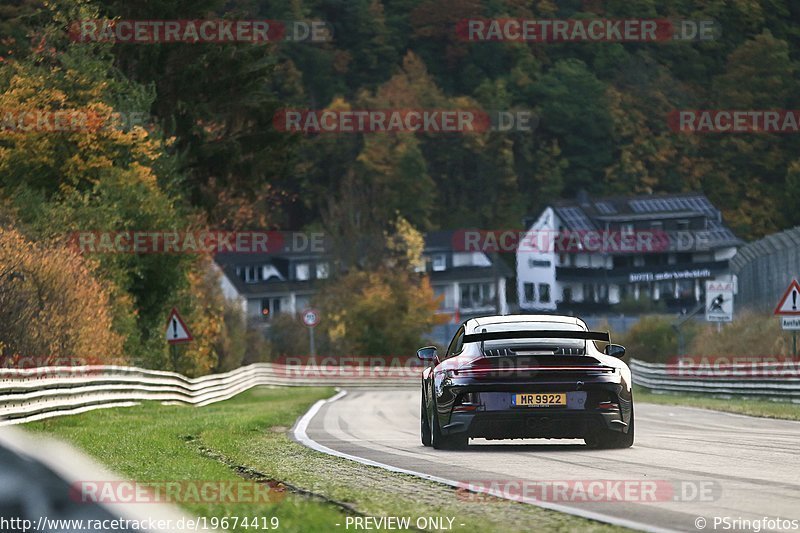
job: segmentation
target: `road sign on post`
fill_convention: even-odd
[[[179,314],[176,308],[173,308],[169,316],[165,334],[167,342],[171,344],[185,343],[193,340],[191,333]]]
[[[793,279],[775,309],[774,314],[780,316],[800,316],[800,285],[796,279]]]
[[[308,327],[309,333],[309,351],[311,356],[315,356],[315,349],[314,328],[318,325],[320,318],[319,312],[314,309],[310,308],[304,310],[302,313],[302,319],[304,324]]]
[[[792,280],[779,302],[774,311],[774,315],[781,317],[781,323],[783,330],[792,330],[793,350],[793,355],[797,357],[797,347],[796,338],[797,332],[800,328],[800,285],[796,278]]]
[[[734,290],[732,282],[723,282],[707,281],[705,287],[706,297],[705,308],[705,313],[706,321],[713,322],[731,322],[733,319],[733,300]]]
[[[317,310],[308,308],[302,312],[302,318],[305,325],[311,328],[315,327],[319,322],[319,314]]]

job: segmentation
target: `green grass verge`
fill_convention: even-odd
[[[26,428],[66,440],[130,479],[140,481],[236,481],[244,478],[282,481],[288,489],[279,501],[264,503],[182,503],[189,515],[206,517],[247,516],[279,517],[281,531],[345,531],[346,516],[390,516],[411,517],[413,522],[419,517],[454,517],[453,531],[579,531],[601,532],[622,530],[615,527],[519,503],[491,498],[465,498],[449,487],[318,453],[295,442],[288,435],[289,426],[316,401],[334,394],[330,388],[269,388],[263,387],[251,390],[227,401],[200,408],[149,403],[129,408],[106,409],[27,424]],[[252,530],[237,526],[233,531]]]
[[[730,398],[713,397],[676,393],[654,393],[642,387],[634,386],[634,397],[636,402],[694,407],[759,417],[793,420],[800,420],[800,404],[795,404],[788,402],[781,402],[758,399]]]

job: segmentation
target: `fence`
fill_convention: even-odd
[[[758,311],[771,312],[793,277],[800,275],[800,226],[771,235],[742,247],[731,261],[731,272],[738,276],[737,306],[748,307]]]
[[[228,399],[255,386],[264,385],[287,386],[335,386],[346,387],[415,385],[419,383],[419,372],[413,368],[381,368],[373,369],[358,367],[346,368],[296,367],[266,363],[258,363],[226,373],[192,378],[171,372],[116,366],[43,367],[27,369],[0,369],[0,426],[28,422],[54,416],[79,413],[94,409],[135,405],[141,401],[157,401],[201,406]]]
[[[768,399],[800,402],[800,380],[796,368],[790,370],[782,363],[733,364],[713,366],[713,369],[694,366],[658,364],[632,360],[630,365],[634,384],[659,392],[696,393],[714,395],[757,397]]]
[[[392,368],[296,367],[267,363],[258,363],[226,373],[195,378],[188,378],[177,373],[118,366],[48,367],[19,370],[0,370],[0,426],[28,422],[55,416],[80,413],[94,409],[135,405],[142,401],[157,401],[201,406],[228,399],[253,387],[262,385],[289,386],[390,387],[419,385],[419,367]],[[784,376],[778,363],[763,363],[753,376],[753,365],[716,368],[717,375],[711,376],[700,371],[676,365],[655,364],[634,360],[630,363],[634,383],[655,391],[754,396],[795,401],[800,401],[800,380],[795,372],[792,376]]]

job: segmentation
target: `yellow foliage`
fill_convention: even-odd
[[[123,355],[123,338],[112,330],[112,315],[109,297],[112,288],[94,277],[91,264],[71,250],[61,245],[44,246],[30,241],[15,230],[0,227],[0,345],[5,364],[17,357],[34,358],[44,364],[54,362],[78,364],[120,363]]]

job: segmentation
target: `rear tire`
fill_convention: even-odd
[[[444,436],[441,432],[437,410],[434,405],[433,413],[432,428],[432,445],[435,449],[442,450],[449,450],[462,449],[468,447],[468,437],[464,434],[459,434]]]
[[[632,409],[631,414],[630,422],[627,433],[608,430],[602,430],[584,439],[588,447],[600,449],[618,449],[631,447],[634,441],[635,434],[634,429],[634,414]]]
[[[424,390],[423,392],[421,402],[421,411],[420,415],[421,425],[421,441],[423,445],[428,447],[432,445],[432,437],[430,423],[428,419],[426,406],[425,399]]]

